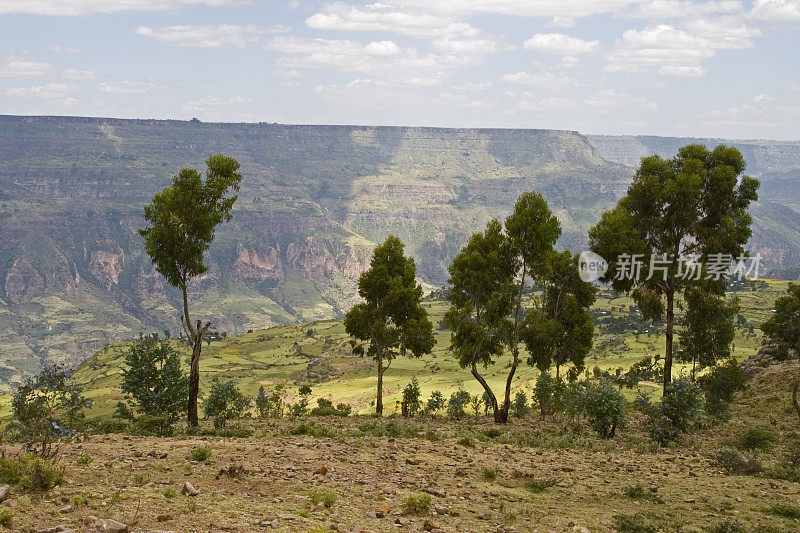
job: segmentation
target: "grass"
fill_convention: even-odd
[[[659,504],[664,503],[663,499],[654,491],[646,489],[641,485],[637,484],[625,488],[623,492],[627,498],[635,500],[644,500]]]
[[[500,467],[483,467],[483,478],[491,481],[495,480],[500,472]]]
[[[92,456],[86,451],[82,450],[78,455],[76,459],[76,464],[84,466],[90,464],[93,460]]]
[[[560,482],[560,478],[550,477],[552,478],[536,479],[532,478],[525,481],[524,486],[526,489],[533,493],[542,493],[547,489],[556,485]]]
[[[800,507],[796,504],[788,502],[779,502],[774,504],[770,507],[768,513],[785,518],[792,519],[800,519]]]
[[[10,528],[13,523],[13,513],[11,509],[7,507],[0,507],[0,526]]]
[[[431,498],[429,494],[423,493],[414,493],[406,496],[401,503],[401,510],[403,514],[420,516],[428,514],[431,506]]]
[[[309,500],[312,505],[321,505],[326,508],[330,508],[334,505],[338,498],[336,492],[328,489],[313,488],[308,491],[308,496]]]
[[[190,456],[191,460],[199,462],[204,462],[208,460],[211,456],[213,452],[211,447],[208,445],[202,445],[191,450]]]
[[[24,490],[35,492],[45,492],[64,482],[64,468],[57,464],[41,458],[33,454],[27,453],[16,457],[0,456],[0,480],[4,483],[18,486]]]

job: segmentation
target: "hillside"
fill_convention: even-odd
[[[220,151],[241,161],[244,179],[232,222],[221,228],[209,254],[210,272],[191,286],[194,310],[231,336],[266,327],[339,317],[356,301],[355,280],[367,266],[373,245],[392,233],[399,236],[416,259],[421,280],[432,287],[446,283],[446,268],[469,234],[481,228],[489,218],[506,216],[520,192],[537,188],[544,194],[565,229],[559,245],[577,250],[585,246],[587,229],[623,194],[633,173],[630,158],[614,163],[597,138],[589,139],[575,132],[543,130],[497,130],[212,123],[91,118],[1,116],[0,125],[0,389],[5,389],[48,361],[76,364],[108,343],[137,337],[140,331],[178,331],[177,293],[165,284],[144,254],[137,230],[143,226],[142,207],[183,166],[202,168],[206,156]],[[754,250],[761,252],[772,269],[800,263],[800,217],[794,195],[798,144],[786,143],[757,157],[769,198],[755,206]]]

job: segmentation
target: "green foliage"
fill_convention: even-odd
[[[376,414],[382,414],[382,377],[385,370],[384,361],[388,364],[399,354],[418,357],[431,351],[435,343],[432,324],[427,317],[427,312],[421,304],[423,290],[416,280],[416,268],[414,259],[403,255],[403,244],[396,236],[391,236],[374,250],[369,269],[360,276],[358,284],[358,293],[364,301],[356,305],[347,313],[344,323],[346,332],[356,340],[369,343],[367,350],[353,341],[354,353],[365,354],[378,362],[378,384]]]
[[[132,344],[125,354],[121,389],[128,399],[128,404],[118,403],[117,416],[133,421],[138,420],[131,407],[140,415],[156,420],[161,420],[163,424],[154,424],[154,434],[163,436],[171,434],[173,424],[179,420],[186,407],[188,399],[188,378],[181,368],[180,355],[173,349],[168,341],[158,341],[156,334],[151,336],[141,336],[138,342]]]
[[[447,409],[447,413],[450,418],[457,419],[463,418],[466,414],[465,409],[470,400],[470,393],[460,390],[453,393],[448,401]]]
[[[800,506],[790,502],[776,502],[771,505],[769,512],[774,515],[790,519],[800,519]]]
[[[524,391],[518,391],[515,395],[514,400],[512,404],[512,409],[514,416],[518,417],[522,417],[527,415],[530,411],[530,407],[528,403],[528,398]]]
[[[736,440],[736,444],[738,448],[748,451],[767,451],[771,450],[778,440],[778,435],[772,428],[764,427],[751,427],[746,429],[740,434]]]
[[[404,417],[413,417],[419,412],[422,406],[422,403],[420,399],[421,393],[418,381],[416,377],[412,377],[411,381],[406,386],[403,391],[401,407],[401,412]]]
[[[301,423],[289,432],[293,435],[308,435],[317,438],[333,438],[341,436],[341,432],[331,428],[310,423]]]
[[[295,404],[287,404],[288,411],[290,416],[295,417],[300,417],[308,414],[308,398],[303,397]]]
[[[311,410],[311,416],[340,416],[344,417],[349,416],[352,410],[352,406],[341,403],[334,407],[333,403],[329,400],[322,398],[318,398],[317,401],[318,406]]]
[[[685,377],[681,377],[672,381],[666,388],[666,393],[658,404],[651,403],[649,395],[640,391],[636,401],[637,406],[646,416],[645,427],[651,439],[662,445],[666,445],[677,440],[680,434],[688,432],[701,412],[704,404],[702,389],[695,383]]]
[[[666,313],[665,395],[671,378],[675,296],[689,289],[698,289],[721,296],[725,288],[724,280],[712,281],[681,275],[681,257],[687,259],[691,253],[706,265],[711,254],[729,254],[734,257],[740,256],[751,234],[750,227],[752,220],[747,207],[757,199],[758,181],[747,176],[739,177],[745,168],[744,158],[736,148],[720,145],[712,151],[701,145],[689,145],[681,148],[673,159],[666,160],[656,155],[643,158],[625,197],[612,209],[603,214],[599,223],[589,230],[590,248],[608,261],[608,270],[601,281],[611,282],[615,290],[630,292],[646,318],[659,319]],[[697,353],[687,352],[690,357],[717,356],[727,350],[702,332],[716,319],[700,317],[691,323],[690,336]],[[666,258],[666,270],[638,276],[619,276],[619,267],[623,257],[630,258],[632,254],[641,254],[647,267],[652,257]],[[707,299],[688,296],[689,314],[701,312],[698,308],[709,303]]]
[[[93,460],[92,456],[83,449],[78,455],[75,462],[79,465],[86,465],[90,464]]]
[[[483,478],[490,481],[495,480],[500,472],[500,469],[497,467],[483,467]]]
[[[474,447],[475,445],[475,439],[471,436],[467,435],[463,435],[465,436],[460,437],[457,441],[458,444],[465,447]]]
[[[624,386],[631,388],[636,387],[640,381],[655,381],[663,379],[663,368],[660,363],[660,356],[656,354],[654,357],[646,356],[633,364],[627,372],[620,378]]]
[[[312,505],[322,505],[326,508],[331,508],[337,500],[338,496],[334,491],[327,489],[313,488],[308,491],[309,502],[310,501]]]
[[[541,372],[537,379],[534,390],[534,395],[540,407],[541,416],[551,415],[555,410],[556,404],[556,395],[558,387],[554,378],[547,372]]]
[[[0,526],[10,528],[13,523],[13,513],[11,509],[7,507],[0,507]]]
[[[727,419],[730,415],[728,404],[733,401],[734,395],[737,391],[744,390],[746,386],[742,369],[736,359],[732,358],[722,363],[717,364],[706,374],[698,378],[697,382],[705,393],[706,405],[706,411],[718,418]]]
[[[639,512],[633,515],[627,515],[619,514],[614,516],[614,529],[619,533],[656,533],[662,529],[657,522],[652,521],[644,512]]]
[[[602,438],[613,438],[617,429],[625,429],[627,401],[622,393],[607,379],[602,379],[598,381],[589,381],[585,383],[583,395],[579,397],[580,410],[585,416],[594,431]]]
[[[739,451],[733,448],[723,448],[714,454],[714,463],[731,475],[755,475],[763,471],[763,466],[759,460],[753,456],[745,456]]]
[[[208,445],[202,445],[195,448],[191,451],[190,456],[191,460],[199,462],[204,462],[208,460],[211,456],[213,452],[212,448]]]
[[[750,533],[750,530],[741,522],[735,518],[727,517],[706,529],[710,533]]]
[[[165,498],[165,499],[169,500],[173,499],[177,497],[177,493],[174,488],[169,487],[164,490],[163,494]]]
[[[407,515],[410,514],[419,516],[428,514],[431,504],[431,498],[429,494],[423,493],[414,493],[406,496],[401,503],[401,509],[402,513]]]
[[[777,299],[775,303],[775,312],[769,319],[762,323],[761,328],[768,343],[775,344],[778,348],[777,359],[785,359],[789,358],[790,351],[794,351],[795,355],[800,355],[800,284],[793,284],[788,285],[787,295]]]
[[[275,390],[268,395],[262,385],[255,400],[255,404],[259,417],[264,418],[280,418],[283,416],[284,408],[284,403],[279,391]]]
[[[215,417],[215,427],[225,427],[227,420],[240,418],[249,405],[250,400],[241,393],[235,380],[221,381],[215,377],[212,383],[210,392],[204,403],[204,412],[206,417]]]
[[[731,347],[735,334],[734,318],[739,311],[739,303],[736,297],[727,298],[698,287],[692,287],[685,290],[684,297],[686,308],[683,318],[680,340],[680,349],[676,356],[676,360],[693,364],[693,372],[713,365],[718,361],[730,358]]]
[[[55,365],[44,367],[39,375],[34,378],[25,380],[24,384],[19,387],[12,398],[12,418],[5,430],[5,435],[10,441],[23,443],[25,449],[37,453],[44,458],[51,458],[57,455],[61,443],[72,438],[84,422],[84,409],[92,405],[92,401],[84,397],[82,387],[73,382],[69,371]]]
[[[534,493],[539,493],[543,492],[548,488],[552,487],[556,485],[560,482],[560,479],[552,477],[551,478],[537,479],[529,479],[525,481],[524,486],[526,489]]]
[[[419,429],[411,425],[399,424],[393,421],[385,422],[379,419],[370,419],[357,426],[361,436],[384,437],[392,437],[396,438],[403,437],[417,437],[419,433]]]
[[[644,500],[656,503],[664,503],[663,499],[658,496],[657,492],[645,489],[642,485],[638,484],[636,485],[626,487],[623,492],[626,497],[635,500]]]
[[[32,453],[25,453],[17,457],[0,456],[0,482],[17,486],[24,490],[36,492],[45,492],[62,483],[64,479],[64,469],[55,463]]]
[[[307,384],[299,387],[298,392],[299,395],[303,397],[310,396],[312,393],[312,389],[309,384],[308,386]]]
[[[444,408],[445,405],[445,401],[441,392],[439,391],[433,391],[430,396],[426,403],[425,409],[426,413],[432,415]]]

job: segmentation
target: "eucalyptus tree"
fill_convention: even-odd
[[[198,426],[199,363],[204,335],[212,324],[198,320],[194,324],[190,317],[188,299],[188,285],[191,280],[207,271],[204,256],[214,238],[217,225],[232,218],[231,211],[238,195],[229,195],[230,190],[238,191],[242,176],[237,172],[240,164],[234,159],[217,153],[206,160],[207,169],[205,181],[199,171],[191,168],[183,168],[172,180],[172,184],[156,194],[151,203],[144,206],[144,217],[150,225],[139,231],[145,242],[145,249],[155,265],[157,271],[163,275],[170,284],[180,289],[182,294],[182,324],[189,344],[192,348],[187,413],[188,422],[192,426]]]
[[[435,343],[433,327],[421,302],[423,290],[416,280],[416,269],[414,259],[403,255],[403,243],[396,236],[391,236],[374,250],[369,269],[360,276],[358,283],[358,293],[364,301],[354,306],[345,316],[345,331],[355,339],[351,341],[355,354],[371,356],[377,363],[378,382],[377,386],[376,413],[379,417],[383,412],[383,375],[397,355],[410,355],[418,357],[431,351]],[[364,349],[365,341],[369,346]]]
[[[689,288],[697,288],[718,296],[725,293],[724,275],[733,259],[744,255],[743,247],[751,234],[751,217],[747,211],[750,204],[757,199],[758,180],[742,175],[746,165],[741,153],[734,147],[718,146],[712,151],[701,145],[687,145],[679,150],[673,159],[665,159],[655,155],[643,159],[626,194],[614,208],[604,213],[600,222],[589,231],[590,249],[607,260],[609,268],[600,280],[612,283],[614,289],[630,293],[647,319],[665,319],[664,392],[668,392],[672,374],[676,298]]]

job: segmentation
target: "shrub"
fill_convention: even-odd
[[[448,399],[447,411],[449,418],[458,419],[465,417],[465,408],[469,401],[471,396],[468,392],[461,390],[452,394],[449,400]]]
[[[341,403],[334,407],[332,401],[322,398],[317,399],[318,406],[311,411],[311,416],[338,416],[347,417],[351,412],[351,406]]]
[[[190,454],[190,458],[194,461],[200,462],[204,462],[210,458],[213,452],[212,448],[207,445],[202,445],[193,449]]]
[[[15,458],[0,456],[0,479],[5,483],[18,486],[24,490],[44,492],[62,483],[64,478],[64,469],[55,463],[31,453],[25,453]]]
[[[174,489],[170,487],[165,489],[163,494],[165,498],[169,500],[174,498],[177,497],[177,493]]]
[[[283,415],[284,405],[280,393],[276,390],[268,395],[262,385],[255,400],[256,407],[259,417],[264,418],[281,418]]]
[[[117,417],[133,421],[137,421],[137,414],[150,419],[141,426],[148,429],[142,433],[163,436],[172,435],[172,427],[181,417],[185,411],[188,398],[189,382],[187,376],[181,368],[180,355],[172,348],[167,340],[158,342],[158,334],[143,336],[129,348],[124,357],[125,366],[122,370],[122,392],[126,395],[127,403],[119,402],[117,406]]]
[[[174,421],[172,415],[166,413],[156,415],[142,415],[134,419],[132,423],[128,426],[128,431],[134,435],[149,436],[171,436],[174,431]]]
[[[6,527],[10,527],[13,522],[13,513],[10,508],[6,507],[0,507],[0,526]]]
[[[308,495],[310,502],[314,505],[322,505],[326,508],[331,508],[337,500],[337,495],[333,490],[313,488],[314,489],[309,490]]]
[[[206,417],[215,417],[215,427],[220,428],[225,427],[227,420],[239,418],[242,416],[250,401],[241,393],[237,384],[234,380],[222,381],[214,377],[209,395],[204,402],[204,411]]]
[[[92,401],[84,397],[82,388],[71,381],[71,373],[59,366],[45,366],[39,375],[32,379],[27,379],[17,390],[12,399],[12,420],[6,428],[6,434],[10,441],[23,443],[25,450],[34,452],[45,458],[51,458],[57,455],[62,442],[70,439],[84,423],[84,409],[92,405]]]
[[[685,377],[681,377],[672,381],[666,388],[666,393],[658,404],[651,403],[649,395],[640,391],[636,401],[638,408],[646,415],[645,428],[650,438],[663,446],[678,439],[681,434],[689,431],[702,410],[704,402],[702,391],[699,386]]]
[[[288,412],[291,417],[300,417],[306,415],[308,412],[308,398],[302,397],[297,404],[287,404]]]
[[[659,525],[654,523],[643,513],[640,512],[633,515],[616,515],[613,517],[614,521],[614,527],[618,533],[657,533],[660,529]]]
[[[521,417],[525,416],[529,413],[530,409],[527,396],[524,391],[518,391],[516,394],[512,403],[512,411],[515,417]]]
[[[556,383],[553,377],[547,372],[542,372],[537,379],[534,391],[534,395],[540,407],[540,412],[543,417],[553,413],[555,409],[555,403]]]
[[[645,500],[657,503],[664,503],[657,493],[653,491],[645,489],[642,485],[639,484],[626,487],[623,494],[628,498],[635,500]]]
[[[770,507],[769,512],[774,515],[780,516],[785,518],[796,519],[800,518],[800,506],[790,502],[777,502]]]
[[[625,429],[627,401],[622,393],[606,378],[597,382],[587,382],[583,398],[583,410],[589,423],[594,431],[602,438],[609,438],[614,437],[617,428]]]
[[[539,493],[544,492],[548,488],[554,486],[561,481],[557,478],[533,479],[531,478],[526,481],[524,485],[526,489],[534,493]]]
[[[332,429],[314,424],[301,423],[289,432],[293,435],[308,435],[317,438],[331,438],[340,436],[340,433],[333,429]]]
[[[404,498],[401,504],[401,510],[404,514],[423,515],[428,514],[431,503],[431,496],[425,493],[416,493],[414,494],[410,494]]]
[[[411,380],[406,386],[403,391],[402,398],[401,411],[403,417],[412,417],[416,415],[421,408],[421,402],[420,398],[421,394],[417,378],[413,376]]]
[[[416,437],[420,431],[417,428],[409,425],[399,424],[393,421],[385,422],[379,419],[372,419],[364,422],[358,426],[359,432],[363,435],[367,435],[375,437]]]
[[[445,401],[441,392],[439,391],[433,391],[430,396],[426,403],[425,410],[427,414],[432,415],[441,410],[445,406]]]
[[[744,450],[751,451],[759,450],[764,451],[771,449],[778,439],[775,431],[770,428],[763,427],[761,428],[748,428],[741,434],[737,440],[737,447]]]
[[[475,443],[475,441],[473,437],[466,435],[461,437],[457,441],[459,445],[461,445],[465,447],[474,447]]]
[[[76,463],[80,465],[86,465],[90,464],[93,460],[92,456],[84,450],[79,453],[76,459]]]
[[[483,467],[483,475],[484,479],[489,480],[495,480],[500,471],[499,467]]]
[[[731,448],[726,448],[717,452],[714,457],[714,463],[721,468],[727,473],[731,475],[754,475],[759,473],[763,470],[763,466],[757,458],[753,457],[745,457],[738,450]]]
[[[725,362],[718,364],[712,368],[710,372],[698,378],[697,382],[704,391],[706,403],[706,411],[711,415],[720,419],[730,419],[730,412],[729,405],[732,401],[736,392],[745,388],[744,374],[737,360],[732,358]]]
[[[738,520],[734,518],[728,517],[708,528],[709,533],[749,533],[748,528]]]

